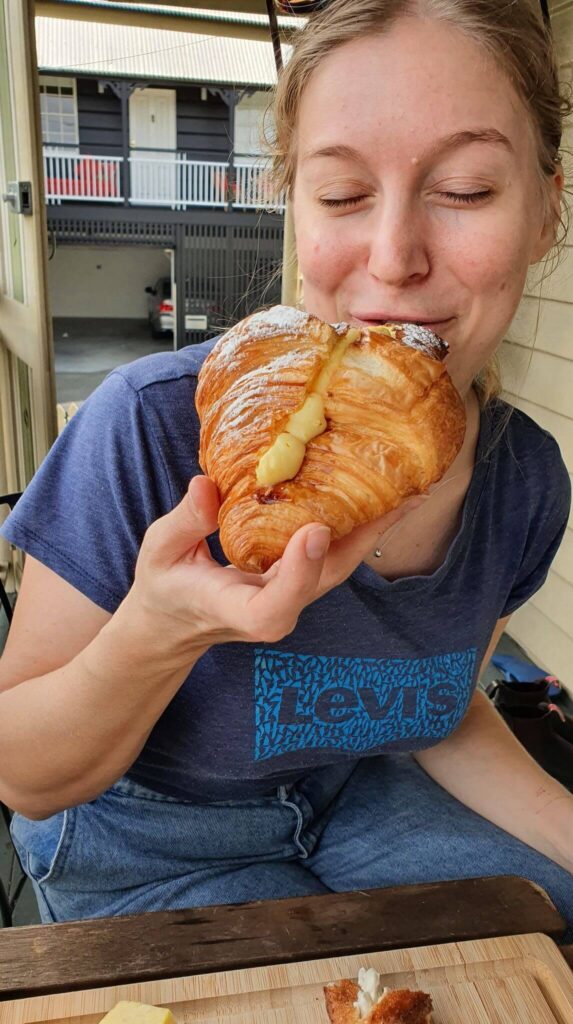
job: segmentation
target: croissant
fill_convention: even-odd
[[[341,538],[357,526],[383,516],[442,477],[462,445],[465,431],[465,408],[443,364],[448,345],[429,330],[409,323],[357,329],[346,324],[332,325],[299,310],[278,306],[247,317],[219,339],[201,368],[195,400],[201,424],[199,461],[203,471],[217,483],[221,500],[219,519],[221,545],[229,561],[244,571],[262,573],[280,558],[291,536],[304,524],[319,521],[330,527],[333,538]]]
[[[406,989],[391,989],[382,987],[380,976],[374,968],[360,968],[357,982],[347,979],[324,986],[324,992],[327,1011],[331,1024],[431,1024],[433,1004],[430,995],[422,991]]]

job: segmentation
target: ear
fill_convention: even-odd
[[[544,218],[539,235],[532,248],[530,264],[538,263],[546,256],[555,243],[557,232],[561,217],[561,197],[564,186],[564,175],[562,165],[558,163],[552,176],[547,183],[547,191],[543,198],[544,208]]]

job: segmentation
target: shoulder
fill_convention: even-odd
[[[159,438],[170,435],[173,440],[181,433],[185,443],[189,443],[189,435],[198,438],[199,423],[195,405],[195,394],[198,376],[203,363],[217,341],[217,337],[199,344],[188,346],[178,351],[152,354],[116,367],[85,401],[57,440],[56,446],[66,447],[82,433],[90,437],[92,446],[116,443],[112,440],[132,434],[129,446],[137,439],[144,444],[144,437]]]
[[[215,337],[199,344],[187,346],[175,352],[159,353],[147,356],[117,368],[111,376],[119,376],[132,391],[142,394],[156,386],[167,388],[170,384],[174,386],[186,381],[194,386],[202,364],[219,338]]]
[[[490,445],[499,447],[499,454],[507,466],[513,464],[517,473],[527,473],[531,482],[535,482],[541,475],[547,483],[548,474],[553,478],[562,482],[566,476],[569,481],[568,472],[558,443],[554,436],[524,412],[498,399],[484,414],[489,418]]]
[[[571,502],[571,479],[558,443],[551,433],[542,427],[524,412],[498,399],[481,414],[487,418],[487,437],[483,455],[494,463],[494,477],[501,493],[519,508],[523,518],[528,512],[530,519],[559,523],[568,518]]]

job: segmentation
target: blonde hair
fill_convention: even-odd
[[[299,106],[306,85],[313,72],[329,53],[351,41],[387,31],[403,16],[416,16],[445,22],[459,29],[481,46],[493,57],[510,81],[529,114],[537,146],[539,177],[547,216],[551,216],[550,181],[558,164],[564,116],[570,112],[572,106],[561,92],[551,32],[544,22],[537,4],[526,0],[333,0],[309,19],[307,25],[295,39],[291,56],[278,81],[271,108],[274,118],[274,136],[270,144],[273,166],[273,176],[277,186],[292,196],[296,164],[296,131]],[[495,356],[482,370],[474,382],[483,406],[502,391],[498,360]]]

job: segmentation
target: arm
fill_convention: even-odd
[[[184,500],[169,514],[155,521],[145,535],[137,562],[133,586],[115,613],[111,616],[38,561],[28,558],[7,645],[0,664],[0,799],[29,818],[45,818],[61,809],[93,799],[121,776],[136,759],[157,720],[199,658],[212,644],[228,642],[274,642],[291,632],[303,607],[351,573],[372,541],[366,532],[359,533],[360,548],[344,539],[325,558],[329,536],[327,528],[312,523],[296,532],[279,561],[262,577],[242,573],[231,566],[222,567],[211,558],[204,538],[216,530],[219,502],[216,488],[206,477],[195,477]],[[373,525],[383,529],[392,525],[398,512]]]
[[[115,613],[111,616],[33,558],[27,564],[6,649],[0,663],[0,799],[29,818],[44,818],[67,807],[93,799],[119,778],[136,759],[155,723],[203,652],[216,642],[264,638],[266,630],[274,629],[276,637],[289,631],[302,607],[313,597],[324,560],[303,557],[311,528],[301,530],[263,592],[263,581],[220,567],[210,556],[204,538],[217,527],[218,493],[210,480],[195,477],[184,499],[172,512],[154,522],[145,535],[137,562],[133,586]]]
[[[415,754],[416,759],[423,769],[448,792],[476,812],[573,873],[573,796],[537,764],[513,735],[487,696],[480,691],[476,691],[461,725],[453,734],[437,746]],[[507,623],[507,618],[498,621],[483,664],[487,664]]]
[[[69,806],[92,799],[119,778],[136,759],[153,725],[201,653],[198,647],[183,658],[154,639],[152,626],[127,599],[112,617],[41,563],[28,556],[11,629],[0,665],[0,799],[29,818],[43,818]]]

